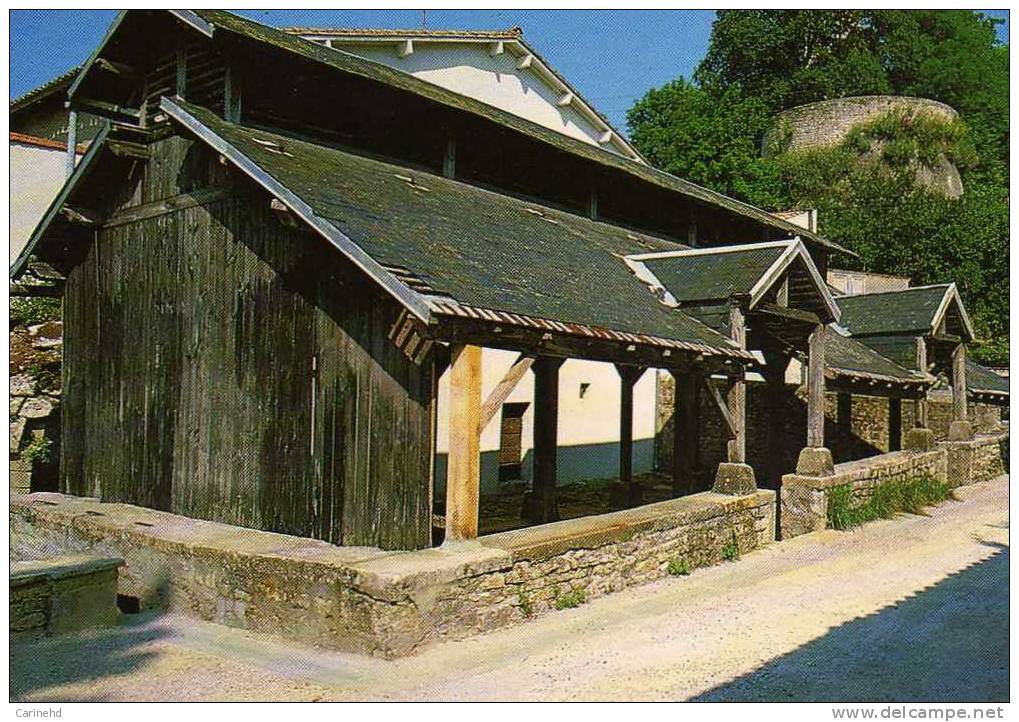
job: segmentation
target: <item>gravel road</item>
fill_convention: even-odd
[[[737,561],[594,600],[581,608],[552,613],[522,625],[468,640],[436,645],[411,658],[388,661],[297,646],[267,637],[171,615],[135,615],[113,630],[23,644],[11,650],[11,698],[36,701],[83,700],[619,700],[1002,701],[1008,698],[1008,478],[959,489],[960,502],[948,502],[925,516],[906,516],[874,523],[852,532],[825,532],[780,543]]]

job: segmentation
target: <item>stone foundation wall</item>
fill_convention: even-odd
[[[848,484],[852,491],[853,506],[865,503],[877,487],[884,484],[928,475],[953,487],[987,480],[1007,472],[1008,458],[1008,431],[990,435],[979,435],[973,441],[939,443],[932,452],[899,451],[836,465],[834,476],[817,477],[788,474],[782,477],[779,515],[782,540],[827,528],[828,495],[833,488]]]
[[[670,560],[682,560],[690,569],[718,562],[725,556],[751,551],[774,541],[774,492],[763,491],[740,498],[704,493],[609,514],[564,521],[486,537],[454,546],[410,552],[389,552],[363,547],[336,547],[323,542],[206,522],[133,506],[52,494],[13,496],[11,508],[12,553],[54,547],[124,558],[119,593],[138,598],[141,608],[168,608],[218,623],[275,634],[312,644],[391,657],[408,654],[432,640],[464,637],[512,624],[565,605],[665,577]]]

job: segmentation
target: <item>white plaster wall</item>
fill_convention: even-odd
[[[413,53],[403,58],[398,57],[395,43],[356,43],[344,44],[334,41],[333,47],[398,69],[445,88],[476,99],[557,131],[597,146],[601,132],[572,107],[557,107],[559,95],[530,69],[516,69],[518,58],[508,51],[492,57],[487,50],[489,44],[479,45],[468,43],[416,43]],[[613,143],[602,147],[620,153]]]
[[[562,364],[559,377],[558,474],[560,484],[584,480],[617,477],[619,462],[618,452],[621,384],[618,372],[612,364],[571,359]],[[655,427],[655,372],[647,371],[634,387],[634,473],[642,473],[652,471]],[[534,374],[528,370],[505,403],[530,403],[522,422],[523,479],[530,480],[533,443],[534,402]],[[500,445],[501,415],[500,410],[485,429],[481,438],[482,466],[482,488],[490,492],[498,487],[497,453]],[[437,453],[440,457],[436,482],[441,487],[445,483],[445,455],[448,451],[449,407],[450,382],[448,369],[439,380],[437,418]],[[482,357],[482,398],[486,398],[518,357],[516,352],[485,348]],[[590,384],[582,398],[579,391],[584,383]]]
[[[9,144],[10,162],[10,194],[9,243],[10,263],[14,260],[25,245],[32,232],[64,183],[65,177],[65,151],[45,148],[13,142]]]

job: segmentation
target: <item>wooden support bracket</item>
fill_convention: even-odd
[[[480,418],[480,432],[484,430],[526,373],[533,365],[536,357],[521,354],[506,373],[482,404]]]
[[[737,434],[737,430],[729,410],[727,402],[723,399],[719,390],[712,382],[710,378],[705,375],[704,380],[705,385],[716,404],[723,418],[733,435]]]

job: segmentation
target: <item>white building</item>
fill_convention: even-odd
[[[524,41],[519,27],[504,31],[459,31],[321,28],[293,28],[288,31],[341,52],[353,53],[411,74],[452,91],[467,95],[576,139],[643,163],[639,153],[571,84]],[[612,364],[569,359],[559,371],[558,476],[560,483],[616,477],[619,472],[619,426],[621,379]],[[486,426],[482,436],[482,491],[497,491],[500,481],[531,480],[534,375],[528,370]],[[634,386],[634,474],[652,471],[654,461],[656,373],[649,370]],[[438,481],[445,479],[445,454],[448,450],[449,373],[440,378],[437,429]],[[483,360],[483,393],[487,396],[515,362],[518,354],[485,348]]]

